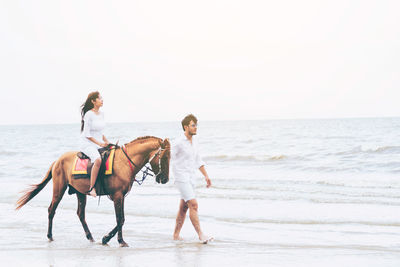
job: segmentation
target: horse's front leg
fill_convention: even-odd
[[[114,202],[114,206],[115,210],[117,225],[109,234],[103,237],[102,242],[103,244],[107,244],[110,239],[115,236],[115,235],[118,231],[118,243],[119,241],[121,247],[128,247],[128,244],[123,240],[122,233],[122,227],[124,223],[124,197],[122,193],[113,196],[112,198]]]
[[[115,209],[117,222],[118,230],[118,241],[121,247],[129,247],[127,243],[123,240],[122,232],[122,228],[124,224],[125,220],[124,215],[124,196],[122,196],[118,202],[114,202]]]
[[[103,245],[106,245],[112,237],[114,237],[118,230],[118,224],[112,231],[103,237],[102,242]]]

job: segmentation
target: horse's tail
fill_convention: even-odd
[[[54,165],[55,162],[53,162],[50,167],[46,174],[45,178],[43,179],[41,183],[34,185],[33,185],[25,191],[24,190],[25,194],[17,201],[16,206],[17,204],[16,210],[20,209],[23,206],[39,193],[46,185],[51,179],[52,177],[52,169]]]

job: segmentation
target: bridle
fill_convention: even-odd
[[[151,163],[154,158],[158,156],[158,165],[159,169],[156,175],[153,170],[149,167],[145,165],[144,166],[145,170],[143,170],[143,168],[140,170],[138,170],[142,172],[142,178],[141,180],[137,180],[135,176],[133,179],[140,185],[141,185],[147,177],[148,175],[153,176],[158,176],[161,172],[162,171],[161,166],[161,152],[167,149],[160,148],[158,150],[145,164],[147,163]],[[134,173],[133,165],[134,167],[139,168],[132,160],[128,155],[126,151],[127,150],[126,147],[122,146],[121,149],[127,158],[129,163],[129,165],[133,173]]]
[[[166,149],[162,149],[161,146],[156,153],[148,160],[148,163],[151,163],[154,158],[158,156],[159,160],[158,161],[158,168],[159,166],[158,173],[153,175],[158,176],[161,172],[161,152]],[[154,173],[154,172],[152,169],[151,171]]]

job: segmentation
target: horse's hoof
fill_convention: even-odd
[[[105,237],[103,237],[102,242],[103,245],[106,245],[108,242],[110,240]]]
[[[53,236],[47,236],[50,243],[51,242],[55,240],[51,237]]]
[[[89,241],[91,242],[95,242],[95,240],[93,238],[91,234],[90,234],[86,236]]]
[[[121,244],[120,242],[120,247],[129,247],[129,246],[126,242],[122,242]]]

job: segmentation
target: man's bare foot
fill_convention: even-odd
[[[207,244],[209,242],[214,240],[214,238],[203,234],[202,233],[199,237],[200,242],[203,244]]]
[[[182,240],[184,239],[179,236],[175,237],[174,235],[173,240],[178,241],[184,241]]]

